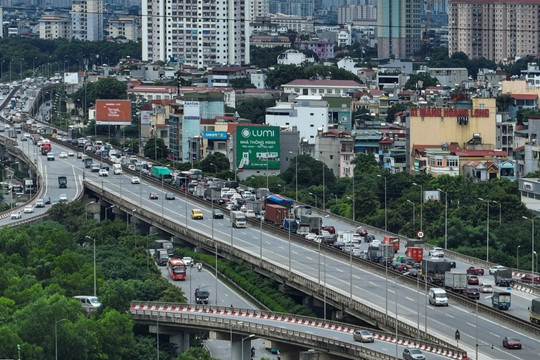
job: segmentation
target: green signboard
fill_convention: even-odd
[[[275,126],[238,126],[236,134],[236,147],[237,151],[236,164],[239,171],[242,169],[280,169],[280,163],[279,154],[280,146],[279,127]]]

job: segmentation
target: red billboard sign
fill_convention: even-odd
[[[131,125],[131,104],[129,100],[96,100],[96,125]]]

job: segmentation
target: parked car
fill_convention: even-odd
[[[353,338],[355,341],[359,341],[363,343],[365,342],[368,343],[373,343],[374,341],[373,333],[367,330],[356,330],[353,334]]]
[[[22,212],[20,211],[13,211],[10,216],[11,220],[17,219],[21,219],[22,217]]]
[[[151,192],[149,195],[149,199],[153,200],[157,200],[159,198],[157,194],[158,193]]]
[[[503,342],[503,347],[510,349],[522,349],[522,344],[520,340],[516,338],[510,337],[504,337]]]
[[[474,266],[472,266],[467,269],[467,274],[478,275],[483,276],[484,274],[484,269],[482,268],[478,268]]]
[[[527,283],[536,284],[540,284],[540,276],[531,274],[527,274],[521,278],[521,281]]]
[[[469,285],[465,288],[464,293],[467,297],[472,299],[479,300],[480,298],[480,291],[478,287],[477,286],[473,286]]]
[[[419,349],[411,347],[409,347],[404,349],[403,354],[403,359],[406,360],[423,360],[426,358],[423,354]]]
[[[503,270],[507,268],[506,267],[498,265],[496,265],[490,268],[489,269],[489,274],[493,275],[494,274],[499,270]]]
[[[222,210],[218,209],[214,209],[212,212],[212,215],[214,219],[222,219],[224,218],[224,214],[223,214]]]
[[[140,184],[140,178],[136,176],[132,176],[134,177],[131,177],[131,184]]]
[[[467,277],[467,281],[468,285],[479,285],[479,280],[478,276],[474,275],[468,275]]]
[[[483,293],[493,293],[493,288],[492,284],[488,283],[483,283],[480,288],[480,291]]]

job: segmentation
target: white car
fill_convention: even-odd
[[[248,218],[256,218],[256,215],[254,211],[252,210],[246,210],[245,213],[245,217]]]
[[[489,269],[489,274],[493,275],[494,274],[499,270],[503,270],[507,268],[506,267],[498,265],[496,265],[490,268]]]
[[[480,286],[480,291],[483,293],[493,293],[493,288],[492,284],[488,283],[482,283],[481,288]]]
[[[21,219],[22,217],[22,215],[21,211],[13,211],[11,214],[11,218],[12,220],[17,219]]]
[[[41,198],[36,200],[35,207],[36,207],[40,208],[45,207],[45,203],[43,199]]]
[[[32,205],[26,205],[24,208],[24,213],[33,213],[34,211],[34,209]]]
[[[59,156],[61,158],[66,158],[68,157],[68,153],[66,152],[61,152]]]
[[[104,177],[107,176],[108,178],[108,171],[106,169],[102,168],[103,169],[100,169],[98,174],[100,177]]]
[[[434,257],[444,257],[444,249],[443,249],[439,247],[435,247],[429,251],[428,254],[429,256]]]
[[[59,201],[62,202],[67,202],[68,200],[67,195],[65,194],[61,194],[59,198]]]
[[[68,152],[68,157],[75,157],[75,153],[73,152]]]
[[[140,178],[136,176],[132,176],[134,177],[131,177],[131,183],[134,184],[140,184]]]
[[[185,265],[188,266],[192,266],[193,264],[193,259],[190,257],[183,257],[182,259]]]
[[[304,237],[308,240],[312,240],[312,241],[316,239],[317,235],[318,234],[313,233],[309,233]]]

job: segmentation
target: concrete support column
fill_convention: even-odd
[[[173,334],[169,335],[169,342],[174,344],[176,346],[176,350],[177,354],[185,352],[189,349],[190,343],[189,338],[189,334],[187,333],[180,333],[176,334]]]

